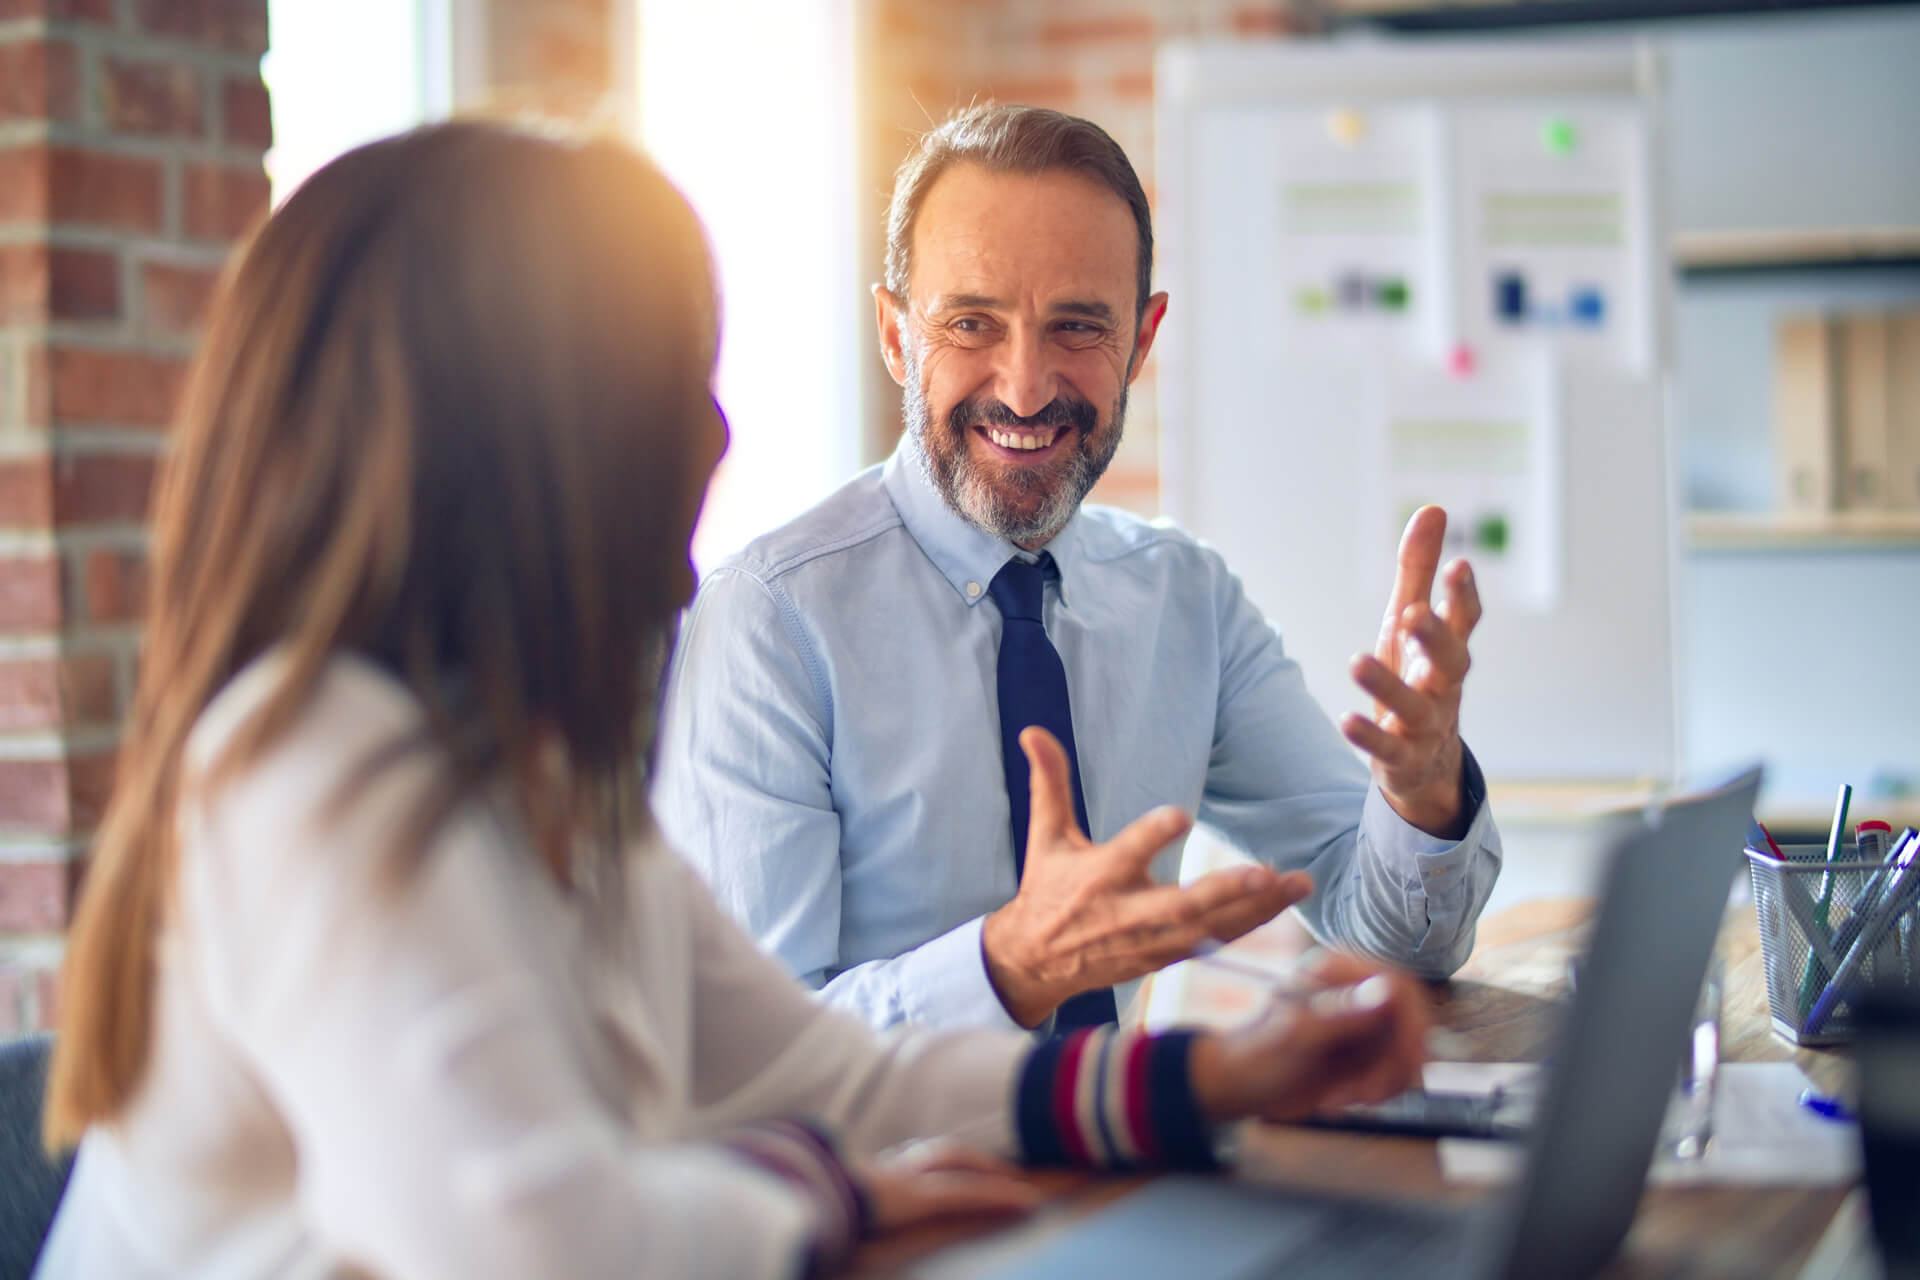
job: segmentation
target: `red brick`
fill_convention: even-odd
[[[0,930],[16,932],[47,932],[60,930],[67,922],[71,883],[71,866],[63,863],[0,863]]]
[[[100,104],[103,117],[112,130],[146,136],[201,137],[205,131],[199,72],[189,66],[165,61],[106,58],[101,65]]]
[[[61,705],[66,725],[104,725],[118,722],[121,713],[117,675],[117,663],[113,655],[104,653],[70,654],[61,660],[59,674]]]
[[[1114,77],[1111,87],[1114,96],[1123,100],[1150,100],[1154,92],[1154,75],[1151,67],[1142,70],[1126,72]]]
[[[107,522],[143,522],[147,516],[158,461],[150,454],[87,454],[62,457],[52,472],[53,513],[56,523],[62,527]]]
[[[61,725],[63,708],[59,663],[51,657],[0,661],[0,732],[13,733],[55,728]]]
[[[134,352],[73,347],[54,348],[49,354],[47,410],[51,423],[59,425],[104,424],[163,428],[169,423],[183,383],[186,364],[182,359]]]
[[[120,262],[114,252],[71,248],[55,248],[50,251],[47,311],[50,318],[57,320],[115,319],[120,313]]]
[[[1038,31],[1038,38],[1042,44],[1071,44],[1122,41],[1150,42],[1157,34],[1156,23],[1149,13],[1074,20],[1062,20],[1043,23]]]
[[[103,623],[134,622],[144,618],[148,577],[146,557],[141,553],[101,547],[85,554],[81,568],[87,606],[87,621]]]
[[[114,0],[0,0],[0,19],[27,18],[47,18],[59,21],[82,21],[111,26],[115,24]]]
[[[27,732],[73,725],[101,725],[114,723],[119,711],[115,659],[108,653],[88,653],[57,659],[49,657],[0,660],[0,732]]]
[[[40,630],[57,626],[61,620],[61,593],[58,563],[52,556],[21,555],[0,557],[0,631]]]
[[[46,320],[83,320],[116,317],[119,312],[119,263],[116,254],[106,251],[47,247],[40,243],[0,245],[0,324],[31,323]]]
[[[0,120],[41,120],[72,121],[78,118],[80,97],[77,54],[73,45],[65,41],[24,40],[0,44]]]
[[[65,762],[57,759],[0,759],[0,827],[22,829],[45,834],[62,835],[67,833],[69,814]]]
[[[48,285],[47,253],[43,246],[32,244],[0,245],[0,325],[39,321],[44,318]]]
[[[222,87],[222,105],[225,139],[232,144],[257,147],[264,150],[272,145],[273,135],[270,100],[266,89],[257,77],[241,79],[228,79]]]
[[[227,242],[238,239],[267,207],[270,193],[269,183],[263,171],[256,167],[240,169],[200,164],[188,166],[185,173],[184,198],[185,233],[191,238]]]
[[[138,0],[135,16],[141,30],[156,35],[209,44],[244,52],[264,52],[268,44],[267,0]]]
[[[1243,9],[1233,14],[1232,25],[1235,34],[1244,37],[1286,35],[1293,34],[1296,28],[1291,15],[1277,2],[1273,7]]]
[[[69,807],[72,831],[77,832],[89,831],[98,825],[111,794],[116,756],[112,751],[98,754],[71,757],[67,762]]]
[[[151,261],[142,267],[143,329],[146,333],[164,336],[182,336],[197,333],[203,323],[220,274],[219,269],[183,266]]]
[[[156,160],[66,146],[48,147],[35,144],[0,150],[0,221],[56,221],[126,230],[159,231],[162,213],[162,166]]]
[[[51,462],[46,456],[0,460],[0,527],[16,529],[44,529],[51,526],[53,513]]]

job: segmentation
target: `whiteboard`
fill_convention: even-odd
[[[1157,68],[1157,172],[1162,280],[1171,304],[1158,344],[1163,503],[1169,516],[1221,550],[1333,716],[1369,705],[1345,673],[1351,655],[1371,648],[1392,583],[1394,544],[1410,503],[1439,499],[1488,599],[1462,707],[1462,731],[1490,777],[1502,780],[1669,779],[1679,757],[1675,686],[1676,491],[1668,431],[1668,265],[1660,232],[1658,68],[1645,48],[1172,43]]]

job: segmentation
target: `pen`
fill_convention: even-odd
[[[1840,1098],[1820,1093],[1812,1089],[1806,1089],[1798,1096],[1799,1105],[1823,1119],[1840,1123],[1852,1122],[1856,1118],[1854,1113]]]
[[[1875,904],[1880,897],[1886,880],[1894,871],[1909,843],[1920,836],[1911,826],[1903,832],[1898,842],[1880,859],[1881,864],[1872,874],[1855,900],[1853,911],[1831,939],[1831,949],[1835,956],[1844,956],[1864,928]]]
[[[1758,852],[1770,852],[1774,858],[1785,862],[1785,855],[1767,829],[1762,823],[1755,819],[1750,826],[1748,836],[1748,846]]]
[[[1277,972],[1243,960],[1226,951],[1220,941],[1209,938],[1196,945],[1188,960],[1258,983],[1274,998],[1309,1004],[1318,996],[1329,996],[1330,1001],[1345,1004],[1348,988],[1325,988],[1303,981],[1292,973]],[[1426,1039],[1426,1053],[1432,1059],[1471,1060],[1473,1046],[1464,1035],[1443,1027],[1429,1026]],[[1319,1012],[1329,1012],[1324,1006]]]
[[[1851,785],[1841,784],[1838,793],[1835,812],[1824,859],[1828,869],[1822,873],[1819,895],[1815,905],[1816,922],[1822,931],[1829,928],[1831,902],[1834,884],[1833,864],[1839,860],[1839,852],[1846,829],[1846,820],[1851,798]],[[1809,954],[1803,972],[1799,996],[1799,1007],[1803,1010],[1809,1009],[1820,990],[1819,969],[1813,955]]]
[[[1905,839],[1893,870],[1882,885],[1876,902],[1862,902],[1859,914],[1866,918],[1861,928],[1854,932],[1854,940],[1844,953],[1841,964],[1813,1003],[1803,1022],[1803,1032],[1817,1033],[1844,996],[1847,987],[1867,954],[1879,945],[1885,932],[1911,904],[1911,890],[1920,879],[1909,875],[1920,840]]]

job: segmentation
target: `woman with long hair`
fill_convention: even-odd
[[[697,219],[653,166],[626,148],[467,122],[425,129],[352,151],[309,179],[249,241],[227,273],[197,360],[156,505],[151,604],[137,695],[70,942],[45,1128],[50,1147],[80,1146],[75,1174],[39,1270],[44,1276],[791,1274],[835,1264],[860,1234],[947,1213],[1019,1209],[1033,1191],[1003,1162],[1207,1166],[1216,1125],[1397,1092],[1417,1071],[1424,1024],[1412,986],[1337,957],[1323,969],[1328,991],[1231,1035],[1098,1030],[1048,1042],[999,1032],[875,1034],[817,1005],[722,916],[649,824],[644,791],[653,699],[671,625],[694,587],[688,541],[727,430],[710,392],[718,306]],[[1033,732],[1036,823],[1070,824],[1059,748]],[[881,1153],[924,1137],[948,1137],[985,1153],[888,1160]]]

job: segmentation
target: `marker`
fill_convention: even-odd
[[[1838,860],[1846,829],[1846,822],[1851,796],[1851,786],[1843,783],[1838,790],[1835,812],[1824,859],[1827,869],[1822,874],[1819,894],[1815,906],[1815,917],[1818,927],[1823,930],[1830,928],[1830,911],[1835,878],[1831,868]],[[1815,956],[1810,953],[1805,964],[1799,995],[1799,1005],[1802,1010],[1810,1010],[1821,990],[1820,973]]]
[[[1757,852],[1769,852],[1776,860],[1787,861],[1784,854],[1767,829],[1756,819],[1750,825],[1748,836],[1748,847]]]
[[[1839,1123],[1852,1123],[1856,1118],[1854,1112],[1838,1097],[1822,1094],[1810,1088],[1801,1092],[1798,1099],[1799,1105],[1823,1119]]]

